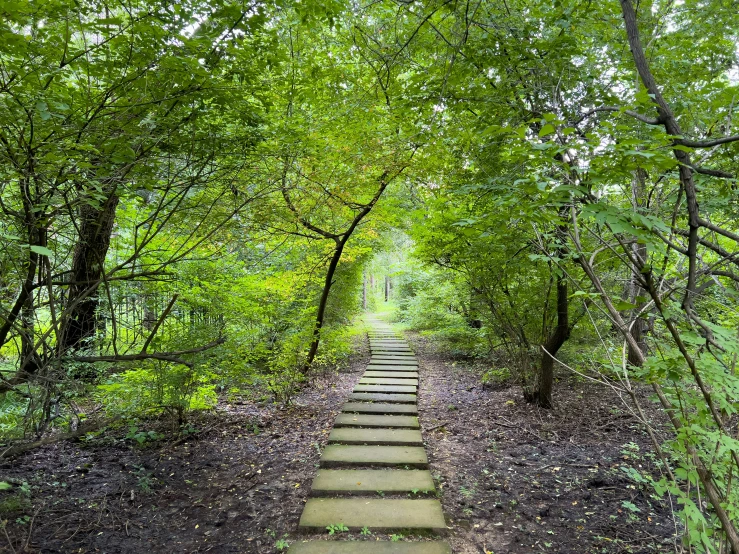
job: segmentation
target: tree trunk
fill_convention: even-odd
[[[646,173],[642,168],[637,168],[632,179],[632,204],[635,211],[641,213],[645,207],[646,193],[645,189]],[[647,323],[643,318],[637,317],[637,310],[633,309],[632,315],[635,319],[631,327],[633,336],[640,349],[641,355],[646,355],[646,343],[644,339],[644,334],[647,329]],[[637,273],[632,271],[628,286],[628,301],[635,305],[642,290]],[[632,255],[635,259],[640,260],[642,264],[646,263],[648,253],[646,244],[635,243],[631,245]],[[638,356],[629,344],[627,357],[629,364],[640,367],[644,356]]]
[[[367,275],[365,271],[363,274],[362,301],[362,304],[363,310],[367,311]]]
[[[385,298],[385,302],[389,302],[390,292],[390,278],[389,276],[385,276],[385,293],[384,291]]]
[[[98,289],[104,270],[104,264],[109,246],[119,198],[117,194],[111,193],[100,208],[82,204],[80,211],[79,238],[74,250],[71,277],[72,282],[69,289],[68,306],[70,306],[59,347],[60,352],[79,348],[94,335],[97,327]]]
[[[304,374],[308,373],[316,355],[319,346],[320,340],[321,329],[323,325],[327,303],[329,296],[330,290],[334,282],[333,278],[342,254],[344,247],[349,237],[348,234],[344,240],[338,241],[332,257],[327,271],[321,296],[319,302],[313,334],[313,338],[302,370]]]
[[[534,403],[541,407],[549,409],[553,408],[552,393],[553,383],[554,357],[562,346],[570,337],[568,285],[565,275],[559,275],[557,279],[557,324],[555,330],[543,346],[544,350],[541,361],[539,376],[538,388],[532,399]]]

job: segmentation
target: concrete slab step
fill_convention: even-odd
[[[312,484],[312,492],[317,494],[338,493],[354,494],[359,493],[373,493],[377,491],[390,492],[432,492],[436,490],[431,473],[427,470],[402,470],[392,469],[368,470],[342,469],[338,470],[326,469],[320,469]]]
[[[383,446],[328,444],[324,449],[320,461],[320,467],[355,466],[374,466],[383,467],[406,466],[413,468],[428,468],[428,461],[424,447],[414,446]]]
[[[415,404],[417,401],[417,396],[414,394],[391,394],[375,393],[360,392],[356,393],[349,394],[349,400],[354,400],[358,401],[371,402],[377,401],[385,403],[391,402],[406,403],[410,403]]]
[[[402,345],[395,346],[391,346],[384,344],[379,345],[370,346],[370,350],[373,352],[413,352],[409,346]]]
[[[387,377],[395,379],[418,379],[418,372],[414,371],[389,371],[373,370],[369,370],[364,372],[363,378],[369,378],[371,377],[376,378],[383,377]]]
[[[370,541],[363,542],[351,541],[340,541],[317,540],[313,541],[303,541],[294,543],[288,550],[289,554],[452,554],[451,546],[447,542],[439,541],[410,542]]]
[[[418,365],[402,364],[396,364],[388,365],[372,363],[365,367],[367,371],[418,371]]]
[[[405,529],[439,531],[445,530],[446,526],[440,502],[435,499],[378,499],[356,498],[310,498],[305,506],[299,524],[299,528],[306,531],[317,530],[323,531],[329,525],[343,524],[353,530],[367,527],[373,530],[386,530]]]
[[[343,406],[342,411],[346,413],[363,413],[386,414],[418,414],[418,406],[407,404],[374,402],[348,402]]]
[[[328,439],[329,443],[342,444],[375,445],[385,445],[392,446],[396,445],[409,446],[422,446],[423,442],[420,430],[408,429],[374,428],[353,428],[339,427],[332,430]]]
[[[354,387],[354,392],[385,393],[407,393],[416,394],[417,386],[384,385],[367,385],[359,384]]]
[[[383,415],[342,413],[338,415],[335,421],[335,427],[350,427],[403,428],[417,429],[420,427],[417,416],[399,415]]]
[[[384,358],[398,358],[409,359],[407,358],[416,359],[415,354],[411,353],[399,353],[379,354],[375,353],[372,357],[381,359]]]
[[[372,357],[368,365],[402,365],[418,367],[418,361],[415,359],[391,358],[378,358]]]
[[[378,377],[371,377],[363,376],[358,383],[363,384],[392,385],[399,385],[418,386],[418,380],[409,378],[400,378]]]

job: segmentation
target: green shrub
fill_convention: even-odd
[[[216,387],[209,380],[213,376],[182,365],[176,365],[156,360],[144,362],[141,367],[112,375],[105,384],[97,385],[97,397],[106,407],[107,411],[128,417],[135,417],[140,415],[166,413],[175,416],[181,424],[189,411],[212,409],[217,403]]]

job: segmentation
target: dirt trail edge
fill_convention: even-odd
[[[299,529],[309,533],[328,529],[330,533],[358,530],[365,534],[396,531],[398,540],[404,534],[431,535],[445,532],[447,527],[435,484],[428,467],[428,462],[418,419],[417,394],[419,383],[417,359],[406,342],[395,334],[388,325],[371,318],[370,345],[372,356],[364,374],[336,419],[329,441],[320,458],[320,468],[313,482],[311,493],[300,518]],[[451,554],[451,546],[445,541],[403,542],[399,540],[363,542],[340,540],[306,540],[294,543],[288,551],[292,554],[341,554],[345,553],[402,554]]]

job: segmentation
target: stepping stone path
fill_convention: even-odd
[[[419,382],[417,359],[405,341],[392,332],[387,325],[375,320],[370,335],[371,359],[367,369],[338,416],[320,460],[320,468],[313,482],[310,499],[306,503],[299,524],[301,531],[322,532],[328,527],[342,525],[354,531],[366,528],[373,532],[405,531],[429,533],[445,532],[446,525],[440,501],[434,497],[436,490],[430,471],[419,424],[416,394]],[[445,541],[404,542],[380,541],[344,541],[340,540],[309,540],[296,542],[289,549],[290,554],[451,554],[451,546]]]

